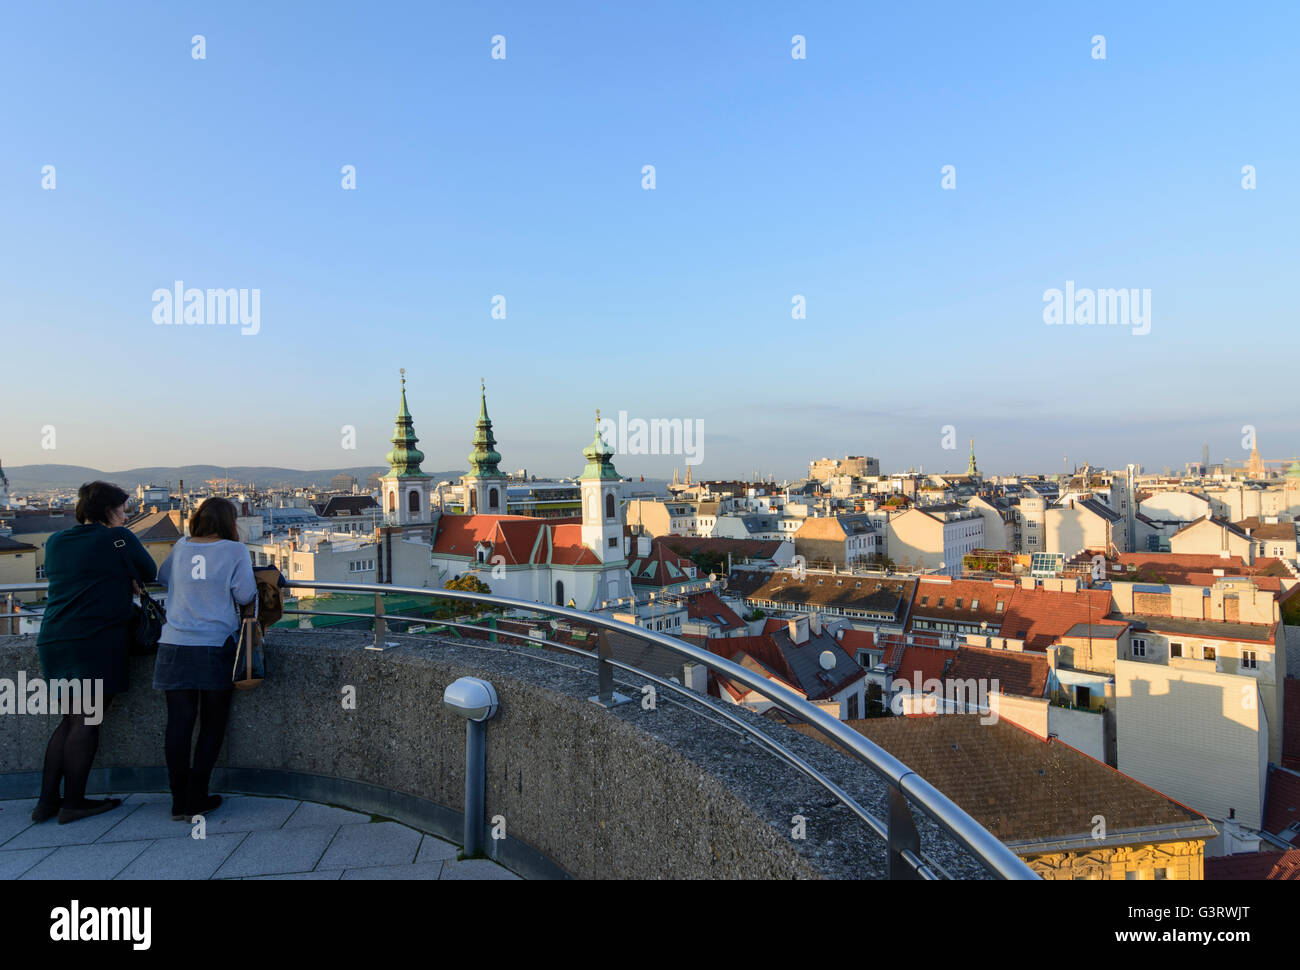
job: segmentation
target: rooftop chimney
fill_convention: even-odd
[[[799,616],[788,620],[788,629],[790,638],[793,644],[798,645],[805,644],[808,640],[809,628],[809,618],[806,616]]]

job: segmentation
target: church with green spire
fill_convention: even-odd
[[[470,514],[479,513],[501,515],[507,512],[506,490],[507,476],[498,468],[502,457],[495,449],[496,441],[486,407],[485,383],[481,381],[480,411],[472,444],[474,448],[468,456],[469,470],[462,478],[465,493],[466,511]]]
[[[401,371],[401,396],[391,448],[386,457],[390,467],[387,473],[380,478],[381,498],[384,521],[387,526],[398,527],[419,533],[431,533],[441,510],[433,509],[430,494],[432,479],[420,466],[426,456],[417,447],[418,440],[406,397],[404,367]]]
[[[580,476],[581,518],[550,519],[508,514],[507,492],[508,476],[500,470],[501,458],[486,404],[486,385],[481,381],[479,410],[467,472],[463,477],[465,514],[446,514],[438,495],[429,494],[433,478],[422,470],[423,459],[407,402],[403,370],[401,397],[386,473],[380,480],[385,527],[377,531],[377,581],[412,586],[442,587],[451,578],[474,575],[496,594],[518,599],[595,610],[633,595],[626,557],[625,510],[620,498],[622,480],[613,464],[614,453],[598,431],[582,454],[587,466]]]

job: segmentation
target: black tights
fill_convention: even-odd
[[[47,805],[59,805],[61,781],[64,789],[62,805],[69,808],[87,807],[90,803],[85,797],[88,778],[99,743],[99,725],[87,725],[84,714],[65,714],[49,740],[45,757],[40,802]],[[100,716],[111,701],[111,695],[105,695]]]
[[[225,737],[233,690],[166,690],[168,716],[165,737],[165,753],[173,799],[179,804],[192,804],[207,797],[209,780]],[[198,740],[193,750],[193,761],[191,767],[191,748],[196,720],[199,724]]]

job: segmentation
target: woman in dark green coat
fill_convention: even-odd
[[[49,585],[47,602],[38,639],[40,660],[46,680],[67,679],[102,681],[98,721],[111,696],[127,689],[128,623],[131,617],[133,589],[139,591],[124,559],[129,559],[143,583],[156,579],[156,565],[134,534],[124,527],[128,494],[107,482],[91,482],[80,487],[75,513],[79,526],[53,534],[45,544],[45,570]],[[99,741],[99,724],[87,724],[84,709],[82,714],[65,713],[47,745],[40,799],[31,814],[34,821],[44,821],[57,813],[60,824],[110,810],[120,804],[120,799],[86,800],[85,789]]]

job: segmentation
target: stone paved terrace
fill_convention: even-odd
[[[519,879],[509,870],[487,859],[457,860],[459,846],[401,824],[333,806],[285,798],[227,795],[223,804],[206,818],[206,838],[193,838],[191,825],[171,820],[169,794],[140,793],[123,796],[123,805],[103,814],[60,826],[53,818],[37,825],[29,818],[36,799],[0,800],[0,879],[154,880],[173,879]]]

